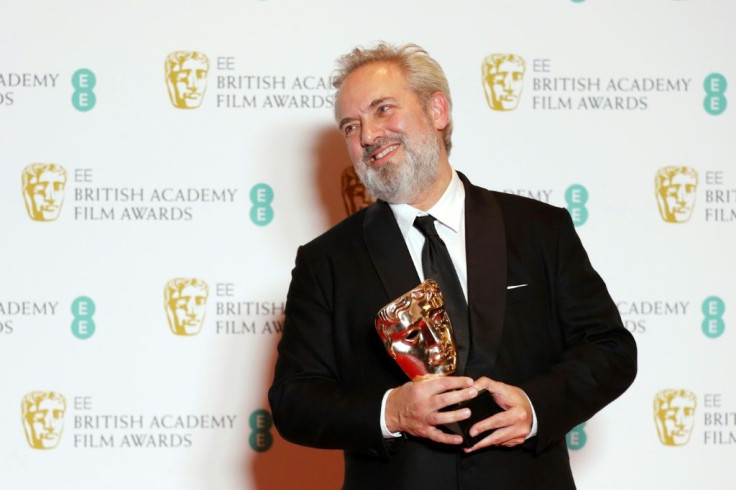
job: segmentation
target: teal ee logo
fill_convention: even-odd
[[[566,434],[566,440],[568,448],[572,450],[578,450],[582,449],[585,445],[587,441],[587,436],[584,430],[584,426],[587,425],[585,421],[574,428]]]
[[[257,452],[264,452],[271,448],[273,441],[273,437],[270,431],[273,424],[272,415],[267,410],[261,409],[253,412],[249,419],[249,425],[252,430],[249,439],[249,443],[252,449]]]
[[[81,112],[87,112],[94,108],[96,101],[96,97],[93,91],[96,84],[96,77],[92,71],[86,68],[82,68],[73,73],[72,80],[72,86],[75,89],[72,96],[72,103],[75,109]]]
[[[723,315],[725,311],[725,304],[723,300],[716,296],[710,296],[703,301],[702,310],[704,317],[702,324],[702,330],[705,336],[711,338],[716,338],[722,335],[725,329],[725,324],[723,319]]]
[[[571,216],[575,227],[582,226],[588,220],[588,211],[585,205],[588,200],[588,191],[583,185],[575,184],[567,188],[565,195],[565,200],[567,204],[567,209]]]
[[[93,318],[95,311],[95,304],[91,298],[84,296],[80,296],[73,301],[71,307],[72,314],[74,318],[72,322],[71,328],[73,335],[80,339],[86,339],[92,336],[95,331],[95,324]]]
[[[274,214],[273,208],[271,207],[274,197],[273,189],[268,185],[264,183],[254,185],[250,192],[250,199],[253,205],[250,211],[250,217],[252,222],[259,226],[266,226],[273,220]]]
[[[704,87],[706,94],[703,104],[704,104],[705,111],[711,115],[720,115],[726,110],[727,102],[725,95],[724,96],[727,86],[727,80],[722,74],[716,73],[712,73],[707,76],[704,81]]]

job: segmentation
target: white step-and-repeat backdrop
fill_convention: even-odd
[[[734,113],[736,3],[721,0],[527,0],[369,2],[274,0],[67,2],[7,0],[0,9],[0,254],[0,487],[4,489],[326,489],[339,487],[342,471],[341,453],[301,448],[282,441],[273,429],[266,399],[283,320],[284,301],[296,248],[363,205],[359,191],[344,170],[351,164],[332,120],[334,97],[330,82],[334,59],[356,45],[380,41],[420,43],[444,66],[453,92],[456,128],[451,162],[476,183],[568,208],[596,267],[603,275],[640,350],[640,373],[630,391],[567,436],[578,485],[583,490],[731,488],[736,442],[735,328],[736,148]]]

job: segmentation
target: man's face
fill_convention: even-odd
[[[674,396],[672,400],[662,406],[657,415],[661,424],[660,433],[660,438],[664,444],[671,445],[682,445],[688,443],[693,426],[695,414],[695,400],[691,398],[683,396]]]
[[[24,191],[29,214],[32,219],[40,221],[51,221],[58,218],[64,198],[66,179],[64,173],[48,170],[44,170],[38,177],[32,179]]]
[[[409,203],[421,192],[437,180],[439,173],[441,146],[441,130],[447,124],[423,107],[416,94],[409,88],[406,78],[399,67],[391,63],[369,63],[353,71],[345,80],[338,94],[337,105],[337,116],[340,129],[346,139],[348,152],[358,175],[373,196],[391,203]]]
[[[660,208],[663,213],[663,217],[666,221],[673,222],[685,222],[689,219],[693,211],[696,193],[696,178],[692,175],[682,172],[678,172],[672,176],[669,182],[665,182],[658,191],[659,195]]]
[[[388,350],[405,373],[412,379],[428,375],[449,375],[455,371],[457,360],[451,325],[440,296],[436,295],[429,297],[413,298],[408,308],[402,307],[397,310],[398,322],[381,324],[379,331],[385,343],[389,344]]]
[[[29,444],[33,447],[39,449],[48,449],[56,447],[60,439],[64,424],[64,406],[61,401],[49,398],[44,398],[36,406],[31,408],[25,415],[25,422],[26,434]]]
[[[487,73],[484,85],[487,100],[492,109],[506,111],[515,109],[518,105],[523,86],[524,71],[524,66],[515,62],[504,60],[498,66],[490,65],[486,66]]]
[[[208,68],[206,63],[202,60],[190,58],[185,60],[180,64],[173,67],[169,75],[170,79],[170,91],[173,86],[175,103],[176,107],[183,108],[196,108],[200,106],[202,102],[207,83]]]
[[[173,293],[169,301],[169,308],[172,313],[174,325],[171,325],[173,332],[180,335],[194,335],[199,333],[203,324],[206,310],[207,292],[202,288],[191,285],[186,285],[177,293]]]

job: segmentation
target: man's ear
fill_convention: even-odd
[[[431,95],[427,103],[428,113],[436,129],[441,131],[446,127],[449,121],[449,104],[444,94],[438,91]]]

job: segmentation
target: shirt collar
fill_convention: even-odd
[[[413,228],[413,222],[418,215],[430,214],[443,224],[456,233],[460,233],[462,221],[465,197],[465,191],[457,172],[453,170],[451,182],[437,203],[429,209],[426,213],[407,204],[389,204],[403,236],[406,236],[409,230]]]

